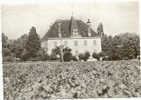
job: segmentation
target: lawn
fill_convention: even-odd
[[[85,62],[67,62],[63,63],[57,62],[33,62],[11,63],[4,63],[3,65],[4,87],[4,100],[44,100],[50,98],[88,98],[109,97],[137,97],[141,96],[141,87],[140,62],[137,60],[129,60],[127,61],[107,61]]]

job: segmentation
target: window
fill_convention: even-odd
[[[96,45],[96,40],[93,40],[93,44]]]
[[[85,40],[84,43],[85,46],[87,46],[87,40]]]
[[[77,29],[74,29],[72,30],[73,36],[78,36],[78,30]]]
[[[77,46],[78,44],[78,42],[76,41],[74,41],[74,45]]]

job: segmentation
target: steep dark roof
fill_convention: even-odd
[[[78,28],[78,34],[82,36],[83,37],[88,37],[88,25],[82,21],[80,20],[74,20],[72,17],[71,20],[61,20],[59,21],[61,24],[61,31],[62,37],[71,37],[71,31],[73,27]],[[49,38],[55,38],[59,37],[58,32],[58,22],[57,20],[50,28],[43,38],[42,40],[47,40]],[[98,35],[92,28],[91,31],[92,37],[98,36]]]

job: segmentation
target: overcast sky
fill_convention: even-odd
[[[2,32],[4,32],[9,38],[14,39],[19,37],[23,34],[28,33],[30,28],[33,26],[35,26],[39,35],[43,37],[48,30],[50,25],[51,25],[58,19],[69,19],[72,15],[72,11],[75,18],[76,19],[80,19],[86,22],[88,18],[91,20],[92,24],[92,28],[95,30],[98,24],[98,23],[102,22],[104,27],[104,31],[106,34],[113,35],[120,33],[129,32],[134,32],[139,34],[139,9],[138,2],[133,1],[127,2],[94,2],[90,1],[92,2],[67,2],[53,3],[53,2],[41,4],[30,4],[10,5],[3,5],[2,8]]]

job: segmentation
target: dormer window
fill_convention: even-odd
[[[74,36],[78,36],[78,30],[77,29],[73,29],[73,33],[72,31],[73,35]]]

